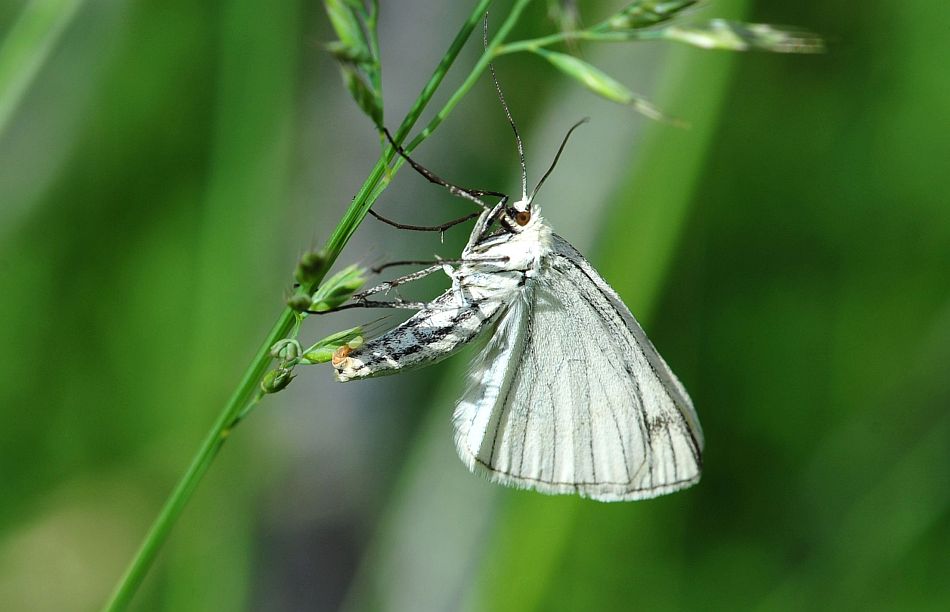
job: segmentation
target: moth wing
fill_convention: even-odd
[[[457,450],[469,469],[499,483],[549,493],[574,493],[603,501],[646,499],[685,488],[700,480],[702,431],[688,395],[618,296],[575,249],[562,239],[555,236],[554,252],[546,258],[540,279],[526,287],[523,299],[510,306],[473,368],[472,385],[457,406],[454,417]]]

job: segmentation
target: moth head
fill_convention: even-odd
[[[511,218],[517,226],[522,227],[526,226],[531,221],[532,215],[532,211],[531,200],[528,198],[523,198],[516,202],[510,207],[509,214]]]

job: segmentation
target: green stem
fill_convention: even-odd
[[[375,200],[390,181],[396,170],[387,171],[396,153],[392,146],[387,146],[384,153],[377,162],[341,221],[335,229],[326,246],[329,264],[333,262],[365,216]],[[466,41],[493,0],[480,0],[478,5],[465,23],[413,106],[393,136],[396,144],[402,144],[438,87]],[[513,14],[523,4],[532,0],[519,0],[518,5],[511,10]],[[312,292],[313,287],[301,288],[303,292]],[[438,114],[443,116],[447,114],[445,106]]]
[[[569,42],[581,40],[599,42],[625,42],[663,39],[663,30],[658,29],[618,31],[614,32],[602,32],[592,28],[585,30],[562,32],[542,37],[520,41],[502,45],[495,52],[496,56],[519,52],[529,51],[533,52],[541,48],[564,42]]]
[[[411,142],[403,148],[409,154],[434,132],[455,107],[462,98],[467,94],[487,68],[492,59],[498,54],[498,49],[502,47],[502,43],[518,20],[521,14],[531,0],[517,0],[511,11],[466,78],[440,110]],[[371,200],[376,199],[388,183],[388,179],[376,187]],[[391,167],[391,176],[402,166],[405,161],[401,156]],[[397,142],[401,142],[397,136]]]
[[[510,32],[531,0],[517,0],[506,19],[499,28],[496,34],[467,77],[442,108],[408,146],[406,150],[411,152],[435,130],[468,92],[480,76],[486,69],[504,40]]]
[[[108,611],[125,609],[142,581],[173,526],[205,473],[230,433],[235,420],[240,414],[244,405],[249,401],[257,390],[259,381],[266,371],[270,362],[269,347],[285,336],[293,325],[293,312],[288,309],[281,316],[269,334],[231,397],[184,474],[169,497],[107,605]]]
[[[270,347],[276,342],[286,337],[296,322],[296,313],[288,308],[282,313],[246,371],[239,385],[223,409],[188,468],[170,495],[125,573],[117,585],[105,609],[109,611],[123,610],[127,607],[198,484],[211,465],[216,455],[258,390],[258,384],[270,365]],[[323,270],[312,284],[298,290],[305,293],[312,293],[329,270],[381,191],[376,189],[395,154],[389,146],[379,159],[326,244],[327,262]],[[397,143],[401,143],[419,118],[461,50],[493,0],[480,0],[460,30],[394,136]],[[444,118],[455,104],[456,98],[450,107],[448,103],[437,116]],[[511,13],[519,12],[529,0],[520,0]],[[430,124],[429,134],[435,128]],[[389,182],[391,174],[384,181]]]
[[[525,51],[534,51],[540,48],[559,43],[581,40],[588,40],[606,42],[625,42],[631,40],[631,36],[626,33],[599,33],[588,30],[562,32],[537,38],[514,42],[502,46],[497,49],[496,56]]]

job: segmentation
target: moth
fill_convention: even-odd
[[[552,494],[571,493],[601,501],[624,501],[651,498],[691,486],[701,478],[703,434],[690,397],[618,295],[582,255],[545,222],[535,196],[555,166],[576,123],[564,139],[550,168],[529,196],[522,141],[495,78],[496,89],[516,138],[521,159],[522,197],[509,205],[511,197],[499,192],[464,188],[448,183],[410,158],[390,137],[391,143],[419,174],[482,207],[459,260],[444,261],[355,295],[353,306],[411,308],[419,311],[400,325],[353,350],[338,351],[333,360],[337,379],[343,382],[398,373],[440,362],[476,339],[488,335],[487,342],[472,364],[469,385],[454,410],[455,447],[469,470],[502,484]],[[451,278],[451,287],[431,302],[373,301],[367,297],[442,270]],[[497,198],[498,202],[490,206],[484,198]]]

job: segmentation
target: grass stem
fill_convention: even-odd
[[[256,397],[259,382],[269,367],[272,359],[268,350],[273,344],[287,336],[295,322],[295,313],[288,308],[283,311],[257,353],[184,474],[170,495],[105,607],[110,612],[125,609],[138,589],[175,523],[235,425],[240,421],[246,406]],[[322,272],[312,284],[297,291],[311,294],[332,266],[376,199],[388,183],[397,168],[387,171],[396,151],[390,146],[385,149],[326,244],[327,262]],[[464,45],[494,0],[480,0],[474,8],[442,58],[394,136],[396,143],[402,143],[425,109]],[[440,111],[422,134],[413,141],[415,147],[431,134],[468,90],[487,65],[491,55],[492,45],[484,53],[469,77]],[[530,0],[518,0],[495,39],[499,45]]]

